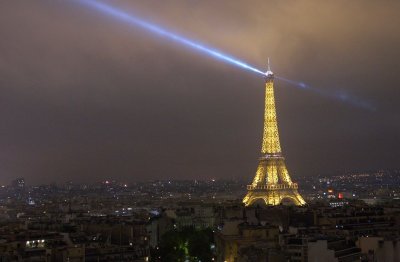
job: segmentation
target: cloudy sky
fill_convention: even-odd
[[[264,80],[255,74],[214,59],[93,10],[75,0],[41,0],[35,1],[3,0],[0,6],[0,183],[9,183],[14,177],[25,177],[30,184],[67,181],[88,182],[111,178],[130,181],[177,178],[181,179],[236,178],[249,180],[253,178],[260,152],[263,120]],[[341,173],[349,171],[400,167],[400,32],[400,1],[201,1],[197,0],[183,1],[105,1],[105,2],[195,40],[223,51],[259,68],[265,68],[267,57],[271,57],[272,69],[277,75],[304,82],[325,93],[343,93],[374,106],[376,111],[367,110],[318,93],[299,89],[284,82],[275,81],[280,137],[291,177]]]

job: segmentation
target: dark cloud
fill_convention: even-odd
[[[215,60],[84,7],[75,1],[13,1],[0,1],[0,182],[6,183],[14,177],[23,176],[31,183],[72,180],[85,182],[113,178],[129,181],[137,180],[177,178],[253,178],[261,143],[264,90],[263,80],[253,74]],[[276,81],[276,91],[281,142],[292,177],[350,170],[399,167],[400,141],[399,104],[400,35],[397,28],[400,23],[399,1],[164,1],[108,1],[114,5],[242,59],[258,67],[265,67],[266,57],[271,57],[273,69],[276,74],[304,82],[328,92],[344,92],[374,104],[378,110],[372,112]]]

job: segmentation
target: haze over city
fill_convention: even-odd
[[[17,177],[23,177],[31,184],[67,181],[86,182],[114,179],[126,181],[140,181],[152,179],[225,179],[236,178],[250,181],[254,176],[262,138],[264,98],[264,79],[260,76],[206,56],[139,28],[133,27],[82,5],[77,1],[44,0],[40,1],[1,1],[0,6],[0,119],[0,183],[6,184]],[[399,167],[400,141],[399,103],[400,36],[398,32],[400,3],[396,1],[337,1],[333,2],[311,1],[234,1],[104,1],[163,27],[224,52],[265,70],[270,56],[272,69],[277,75],[303,82],[330,93],[346,94],[372,105],[376,110],[368,110],[275,80],[275,88],[281,145],[292,177],[337,173],[355,170],[373,170]]]
[[[399,1],[279,1],[113,0],[49,0],[31,1],[13,0],[0,3],[0,262],[286,262],[291,261],[314,262],[398,262],[400,257],[400,143],[399,100],[400,66]]]

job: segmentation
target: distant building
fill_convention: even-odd
[[[333,240],[317,240],[308,242],[308,262],[319,262],[323,260],[325,262],[352,262],[361,261],[361,254],[360,249],[354,246],[354,244],[348,242],[343,239],[335,239]]]
[[[357,242],[357,245],[361,250],[364,255],[365,253],[366,261],[374,262],[378,262],[382,261],[387,262],[395,262],[400,261],[400,237],[393,237],[389,238],[379,237],[360,237]]]
[[[360,261],[361,254],[360,249],[355,246],[354,243],[346,241],[345,239],[335,238],[328,238],[324,236],[315,237],[307,236],[297,236],[293,237],[289,237],[283,247],[289,257],[289,261],[308,262],[318,262],[322,261],[327,262],[351,262]]]
[[[24,191],[25,187],[25,182],[24,178],[18,178],[14,180],[11,183],[12,188],[17,191]]]
[[[279,245],[279,228],[275,226],[265,225],[250,225],[239,220],[233,220],[231,221],[227,221],[222,230],[215,234],[215,240],[217,248],[217,261],[235,262],[238,261],[267,261],[267,259],[270,255],[269,250],[276,250]],[[271,261],[277,261],[276,259]]]
[[[18,178],[14,180],[11,183],[10,190],[11,188],[10,192],[12,195],[12,197],[18,200],[21,200],[25,198],[25,182],[24,178]]]

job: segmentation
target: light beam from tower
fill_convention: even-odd
[[[178,34],[172,32],[155,24],[145,21],[135,16],[124,11],[102,2],[95,0],[78,0],[79,3],[82,3],[104,13],[108,14],[117,19],[128,23],[146,30],[184,45],[199,52],[204,53],[213,57],[220,60],[224,61],[236,66],[259,74],[264,75],[264,72],[236,58],[229,55],[223,53],[215,49],[205,46],[205,45],[186,38]]]
[[[111,16],[114,18],[145,30],[165,38],[173,41],[214,58],[228,63],[240,68],[265,76],[265,73],[255,67],[232,56],[210,47],[170,31],[160,26],[142,19],[132,14],[126,12],[113,6],[97,0],[74,0],[77,2],[85,5],[103,13]],[[362,100],[344,93],[340,92],[333,94],[323,89],[314,88],[302,82],[299,82],[285,78],[280,76],[276,76],[277,79],[287,82],[298,88],[308,90],[320,95],[332,98],[337,100],[360,108],[367,109],[371,111],[375,111],[375,107]]]

